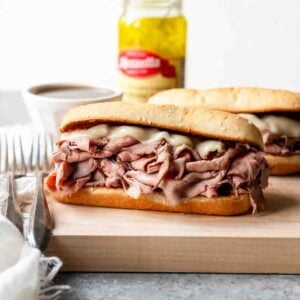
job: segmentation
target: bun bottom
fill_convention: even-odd
[[[70,196],[62,195],[57,192],[48,191],[53,198],[61,202],[73,204],[115,208],[145,210],[169,212],[175,212],[199,214],[212,215],[235,215],[247,213],[251,207],[250,199],[248,194],[232,195],[209,198],[200,196],[200,197],[189,198],[183,199],[178,205],[174,206],[167,202],[162,193],[156,192],[150,195],[148,194],[142,194],[137,200],[127,195],[121,188],[85,187]]]
[[[283,156],[268,154],[266,154],[265,157],[270,166],[272,175],[285,175],[300,172],[300,154],[298,154],[287,156]]]

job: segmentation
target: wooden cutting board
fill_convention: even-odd
[[[300,273],[300,176],[296,177],[272,177],[266,193],[267,203],[267,211],[256,215],[247,215],[232,217],[203,216],[187,214],[152,212],[104,208],[86,207],[62,204],[48,198],[55,224],[55,228],[46,255],[57,255],[64,261],[64,271],[110,271],[133,272],[197,272],[264,273]]]

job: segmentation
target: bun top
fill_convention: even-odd
[[[205,137],[223,140],[237,141],[251,144],[263,150],[263,144],[260,132],[256,127],[240,116],[231,113],[190,107],[182,107],[165,105],[161,106],[146,104],[131,104],[123,102],[106,102],[74,107],[64,117],[61,125],[60,132],[66,132],[81,128],[88,128],[102,123],[138,125],[168,130]]]
[[[258,88],[219,88],[217,89],[208,89],[204,90],[188,89],[173,89],[160,92],[150,98],[149,103],[154,104],[168,104],[184,106],[193,106],[239,113],[244,112],[252,112],[256,113],[269,112],[300,112],[300,93],[291,92],[282,90],[277,90]]]

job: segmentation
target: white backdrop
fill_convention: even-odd
[[[184,9],[189,25],[187,68],[187,87],[205,87],[233,85],[274,87],[300,91],[300,0],[184,0]],[[52,81],[71,81],[94,82],[113,80],[115,76],[117,45],[117,20],[120,13],[121,0],[0,0],[0,90],[19,89],[32,84]]]

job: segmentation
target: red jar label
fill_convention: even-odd
[[[147,77],[152,76],[156,74],[161,74],[163,77],[172,78],[176,77],[176,70],[175,66],[171,65],[168,60],[163,58],[158,55],[148,51],[136,50],[126,50],[128,51],[123,51],[119,53],[118,64],[119,70],[125,75],[132,77]]]

